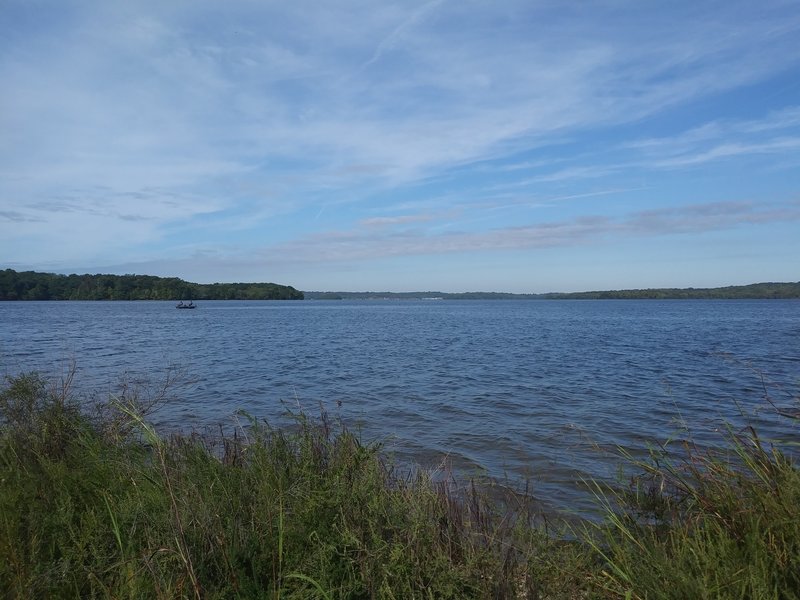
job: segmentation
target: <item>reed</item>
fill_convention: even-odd
[[[800,481],[796,467],[787,457],[763,443],[752,430],[730,434],[727,447],[703,453],[687,444],[683,458],[654,453],[648,461],[629,460],[641,473],[628,487],[611,489],[596,484],[598,500],[605,508],[604,520],[564,530],[541,524],[530,499],[516,494],[498,495],[475,483],[465,484],[421,470],[400,471],[387,462],[380,444],[366,444],[323,411],[318,419],[296,414],[296,427],[277,429],[254,419],[234,434],[213,439],[197,435],[159,436],[146,419],[147,407],[132,396],[118,398],[99,411],[84,409],[70,398],[67,385],[52,387],[34,373],[8,379],[0,392],[0,593],[9,598],[419,598],[795,598],[800,587]]]
[[[603,573],[603,586],[613,596],[635,598],[742,598],[777,599],[800,598],[800,474],[795,463],[783,453],[763,442],[752,427],[737,432],[728,429],[724,446],[702,451],[690,443],[684,444],[681,456],[653,450],[648,461],[637,461],[628,455],[624,458],[641,471],[628,488],[620,491],[596,486],[599,501],[604,507],[606,520],[587,535],[591,547],[607,562]]]
[[[54,394],[37,375],[25,375],[10,379],[0,395],[0,471],[0,586],[11,597],[134,597],[405,598],[534,597],[549,585],[547,569],[534,581],[528,566],[538,556],[550,561],[557,543],[547,536],[533,534],[522,515],[501,514],[477,487],[458,488],[454,481],[438,481],[425,471],[399,472],[385,462],[379,445],[368,445],[323,413],[317,420],[298,414],[296,428],[278,430],[253,420],[243,433],[213,441],[198,435],[159,437],[129,399],[104,410],[103,419],[83,411],[64,394]]]

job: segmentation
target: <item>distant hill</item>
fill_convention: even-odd
[[[305,299],[465,299],[622,299],[800,299],[800,282],[795,283],[757,283],[748,285],[711,288],[661,288],[578,292],[566,293],[520,294],[489,292],[446,293],[433,291],[419,292],[304,292]]]
[[[166,278],[144,275],[73,274],[65,275],[29,271],[21,272],[8,269],[0,271],[0,301],[5,300],[177,300],[182,299],[205,300],[303,300],[303,293],[292,287],[273,283],[227,283],[199,284],[184,281],[178,278]]]

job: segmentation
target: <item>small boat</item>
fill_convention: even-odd
[[[183,301],[180,301],[176,306],[176,308],[181,309],[193,309],[197,307],[192,303],[194,302],[190,300],[186,305]]]

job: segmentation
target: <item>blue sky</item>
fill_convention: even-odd
[[[618,288],[711,286],[800,279],[800,3],[793,1],[656,2],[605,0],[591,2],[434,0],[429,2],[140,0],[131,2],[0,0],[0,267],[59,272],[147,273],[198,281],[275,281],[306,290],[407,290],[544,292]]]

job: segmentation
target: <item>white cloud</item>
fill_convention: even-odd
[[[800,136],[791,138],[777,138],[764,143],[723,143],[698,152],[686,152],[680,155],[669,158],[653,161],[650,166],[658,168],[673,168],[700,164],[720,159],[744,155],[773,154],[782,154],[788,151],[800,149]]]
[[[759,205],[749,202],[720,202],[641,211],[617,217],[611,217],[597,214],[580,216],[568,220],[539,222],[480,231],[447,231],[435,233],[435,229],[374,230],[368,222],[363,229],[327,232],[288,243],[265,248],[259,254],[264,261],[280,258],[285,262],[342,262],[371,260],[382,257],[528,249],[581,246],[589,243],[596,244],[611,236],[647,237],[693,234],[730,229],[743,226],[800,221],[800,204],[774,205]]]
[[[363,219],[359,222],[360,225],[368,227],[383,227],[413,223],[425,222],[433,219],[433,215],[399,215],[395,216],[387,216],[371,217]]]

